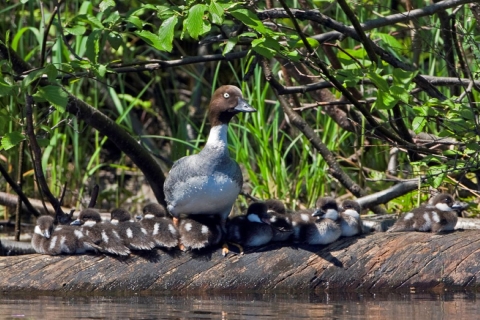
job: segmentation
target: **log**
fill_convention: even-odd
[[[5,293],[11,292],[38,293],[140,293],[231,292],[304,292],[321,290],[340,291],[368,291],[372,292],[389,291],[443,291],[447,289],[476,289],[480,283],[480,233],[474,229],[443,234],[420,233],[416,232],[402,233],[375,233],[364,236],[340,239],[328,246],[302,246],[295,247],[273,244],[247,251],[242,255],[230,255],[223,257],[218,249],[208,256],[196,256],[186,253],[171,254],[160,251],[150,255],[132,255],[125,260],[103,255],[51,256],[35,254],[0,258],[0,290]]]

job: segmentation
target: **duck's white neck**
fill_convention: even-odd
[[[226,124],[220,124],[222,125],[218,125],[211,128],[206,145],[206,147],[219,148],[223,149],[227,149],[227,139],[228,125]]]

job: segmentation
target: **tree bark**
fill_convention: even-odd
[[[442,291],[449,289],[460,289],[477,288],[480,284],[480,233],[474,229],[446,234],[416,233],[377,233],[365,236],[341,239],[328,246],[304,246],[292,247],[275,244],[265,246],[241,255],[222,256],[219,250],[208,256],[193,256],[187,253],[169,254],[159,251],[156,256],[141,256],[133,254],[125,260],[103,255],[51,256],[37,254],[11,257],[0,257],[0,292],[27,292],[31,294],[37,292],[114,293],[196,292],[200,291],[217,292],[237,291],[246,292],[299,292],[323,290],[338,291],[364,291],[377,292],[389,290],[409,292],[417,290]]]

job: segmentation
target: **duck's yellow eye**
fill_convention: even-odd
[[[225,99],[229,98],[230,95],[228,95],[230,94],[225,92],[223,95]]]

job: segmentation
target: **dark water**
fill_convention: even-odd
[[[179,319],[290,319],[294,318],[315,319],[414,319],[426,320],[433,319],[480,319],[480,303],[476,303],[480,295],[476,293],[448,293],[443,295],[429,294],[384,294],[380,295],[366,294],[324,294],[296,295],[254,294],[206,295],[109,297],[65,297],[43,296],[33,298],[0,295],[0,319]]]

